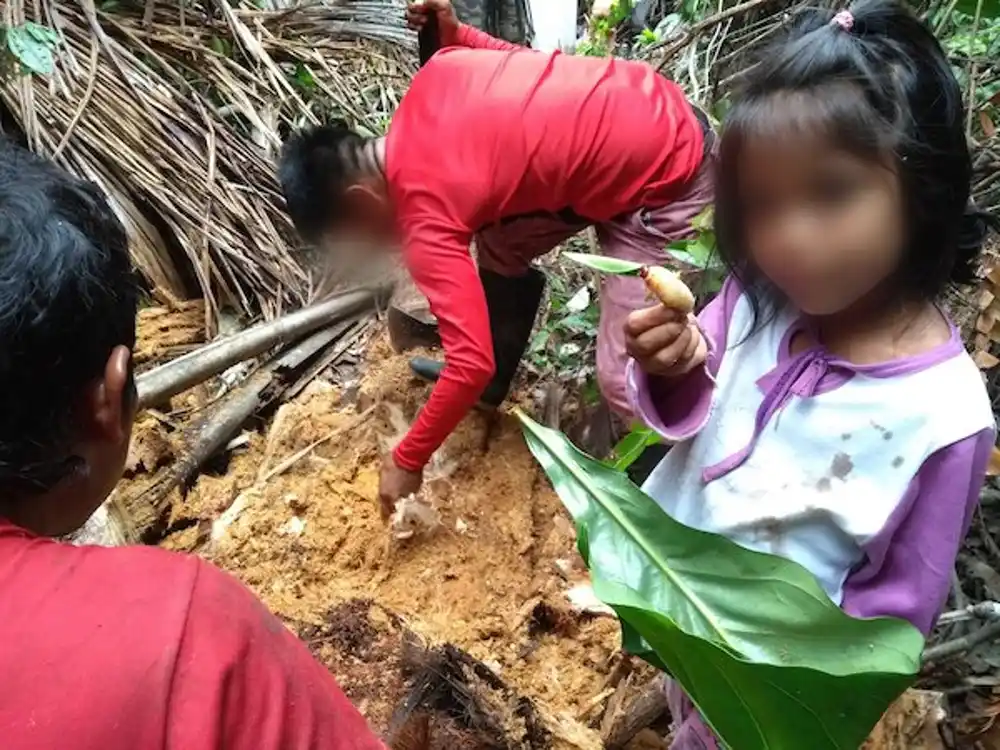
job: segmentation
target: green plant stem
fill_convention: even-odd
[[[978,61],[974,59],[970,62],[968,75],[969,79],[969,90],[967,102],[967,113],[966,132],[967,138],[971,139],[972,135],[974,119],[973,115],[977,108],[975,104],[976,84],[976,77],[978,74]],[[972,35],[973,39],[978,33],[981,20],[984,0],[977,0],[976,12],[974,17]]]

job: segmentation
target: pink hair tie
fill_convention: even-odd
[[[851,31],[854,25],[854,16],[849,10],[841,10],[831,19],[831,25],[835,25],[840,27],[845,31]]]

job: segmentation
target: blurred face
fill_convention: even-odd
[[[898,177],[892,167],[855,156],[819,138],[793,134],[782,137],[757,137],[749,139],[741,151],[738,167],[738,196],[744,221],[745,239],[752,262],[803,312],[818,316],[835,314],[848,308],[872,292],[894,272],[900,260],[904,239],[902,194]]]
[[[325,244],[337,247],[339,253],[348,253],[362,255],[371,252],[383,252],[393,249],[397,243],[396,219],[390,201],[382,185],[362,182],[348,188],[344,196],[346,218],[340,221],[327,235]]]

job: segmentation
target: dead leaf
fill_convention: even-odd
[[[139,473],[152,473],[157,469],[171,462],[174,457],[174,448],[158,426],[154,426],[147,429],[134,431],[125,462],[125,471],[127,475],[132,476]]]
[[[1000,364],[1000,359],[994,356],[987,351],[983,350],[978,350],[973,354],[973,358],[978,367],[982,370],[988,370]]]
[[[398,730],[390,740],[389,745],[392,750],[427,750],[430,746],[430,716],[427,712],[413,713]]]
[[[945,750],[938,728],[939,724],[946,718],[945,699],[941,693],[917,690],[908,690],[889,708],[861,750]]]
[[[979,114],[980,123],[984,133],[989,139],[996,135],[997,130],[995,125],[985,110],[981,110]]]
[[[1000,598],[1000,574],[986,563],[981,560],[973,558],[966,560],[966,564],[972,574],[983,582],[985,588],[990,598],[995,599]],[[994,455],[998,452],[994,449]]]
[[[979,310],[985,310],[992,304],[996,297],[992,291],[984,288],[980,292],[978,304]]]
[[[987,470],[987,476],[1000,476],[1000,449],[994,447],[989,460]]]

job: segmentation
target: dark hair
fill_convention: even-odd
[[[904,259],[893,280],[904,293],[931,299],[943,292],[949,283],[967,283],[975,278],[976,259],[987,232],[987,216],[970,205],[971,158],[964,128],[962,93],[944,52],[930,30],[903,5],[893,0],[861,0],[834,23],[834,10],[812,9],[801,11],[784,38],[766,48],[755,66],[746,73],[722,134],[717,180],[716,228],[721,257],[750,291],[763,281],[746,258],[736,191],[738,154],[748,135],[764,130],[780,118],[803,126],[823,128],[845,148],[863,157],[884,160],[889,154],[895,161],[904,194],[907,234]]]
[[[110,353],[117,345],[134,346],[137,289],[130,262],[126,233],[97,186],[75,179],[54,165],[0,138],[0,377],[0,492],[20,494],[41,493],[83,466],[81,458],[70,455],[78,399],[85,387],[103,374]],[[134,388],[128,388],[126,398],[134,398]]]
[[[289,214],[300,236],[307,242],[316,243],[327,228],[343,216],[342,196],[346,189],[356,181],[362,172],[360,158],[367,139],[352,130],[343,122],[337,121],[327,125],[305,128],[294,133],[285,141],[280,158],[279,177]]]

